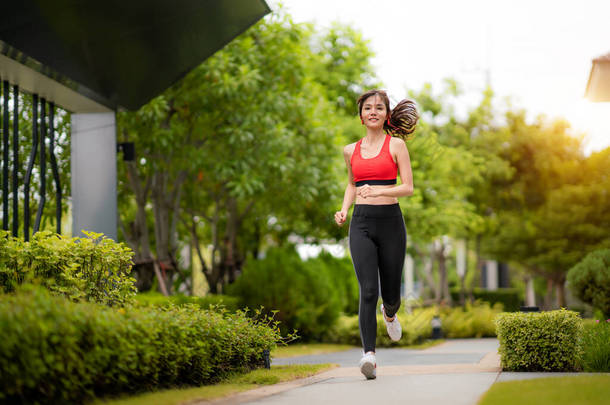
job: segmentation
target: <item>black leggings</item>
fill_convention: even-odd
[[[400,291],[402,271],[406,249],[406,230],[402,213],[399,204],[385,205],[366,205],[358,204],[354,206],[349,232],[349,245],[353,263],[360,289],[359,318],[361,336],[364,352],[375,351],[377,325],[376,308],[380,281],[382,298],[386,314],[390,318],[394,316],[400,307]]]

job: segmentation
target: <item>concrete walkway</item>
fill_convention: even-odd
[[[287,405],[340,404],[408,404],[412,405],[429,404],[475,405],[478,399],[496,380],[500,372],[499,357],[497,353],[498,343],[496,339],[466,339],[462,340],[451,340],[437,346],[423,350],[401,349],[377,349],[377,379],[367,381],[361,374],[357,365],[361,355],[361,350],[355,349],[329,354],[277,359],[273,359],[273,365],[294,364],[337,363],[339,367],[309,378],[260,388],[218,401],[212,401],[216,404],[280,404]]]
[[[501,373],[497,338],[482,339],[462,339],[450,340],[440,345],[423,350],[401,349],[377,349],[377,379],[367,381],[360,372],[357,364],[361,356],[361,350],[357,349],[328,354],[278,359],[273,359],[273,365],[296,364],[337,363],[339,367],[308,378],[255,389],[228,398],[199,404],[212,403],[216,405],[241,404],[261,405],[266,404],[299,405],[330,404],[368,405],[375,404],[389,405],[393,404],[426,405],[448,404],[455,405],[475,405],[480,397],[489,389],[494,382],[517,379],[573,375],[580,375],[584,373]]]

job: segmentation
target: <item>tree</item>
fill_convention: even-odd
[[[220,291],[225,283],[234,281],[249,253],[256,257],[260,248],[269,243],[279,244],[293,234],[321,238],[338,234],[330,219],[340,196],[338,176],[341,159],[337,143],[343,136],[343,128],[352,128],[344,114],[338,114],[330,96],[313,67],[325,55],[312,51],[312,27],[293,23],[288,16],[275,12],[264,19],[201,65],[170,89],[137,112],[121,114],[119,125],[122,138],[135,141],[140,160],[124,165],[125,179],[121,183],[121,204],[126,207],[121,230],[136,252],[136,259],[143,264],[161,262],[161,269],[177,271],[176,259],[178,240],[194,245],[212,293]],[[154,242],[157,259],[150,247]]]
[[[514,260],[527,268],[534,274],[544,277],[547,281],[547,294],[544,307],[551,308],[552,291],[556,289],[559,306],[565,306],[564,286],[568,269],[580,260],[588,252],[606,244],[608,239],[603,227],[608,225],[606,210],[608,202],[602,190],[607,181],[598,174],[599,169],[607,168],[608,163],[596,156],[592,158],[593,166],[601,165],[592,169],[589,160],[584,157],[580,138],[573,136],[566,121],[548,122],[541,116],[532,124],[526,124],[524,113],[509,112],[507,130],[510,134],[508,145],[502,155],[510,164],[514,173],[508,181],[496,184],[498,196],[495,203],[497,233],[489,238],[488,251],[507,260]]]
[[[412,245],[411,252],[427,263],[421,278],[435,291],[435,300],[451,302],[449,291],[447,260],[450,247],[445,236],[462,237],[472,229],[479,227],[482,219],[469,199],[474,192],[474,186],[481,181],[481,173],[484,162],[469,150],[466,146],[454,140],[458,138],[467,138],[466,123],[460,122],[453,111],[450,98],[459,94],[456,83],[449,80],[442,94],[435,95],[431,86],[426,84],[419,92],[411,92],[410,96],[417,101],[421,119],[413,140],[407,142],[411,157],[415,189],[413,195],[403,205],[407,227]],[[433,278],[432,271],[434,261],[438,264],[438,282]]]

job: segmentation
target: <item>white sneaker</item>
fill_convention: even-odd
[[[368,379],[376,379],[376,358],[374,353],[370,352],[364,354],[359,363],[360,370],[363,375]]]
[[[399,320],[395,314],[393,321],[387,321],[385,315],[383,304],[381,304],[381,310],[388,334],[391,340],[396,341],[400,341],[402,334],[402,329]]]

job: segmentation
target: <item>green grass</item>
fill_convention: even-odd
[[[286,346],[280,346],[273,350],[271,354],[272,358],[283,358],[299,356],[323,354],[344,351],[358,347],[346,344],[308,343],[298,343],[296,344],[290,344]]]
[[[360,346],[356,346],[344,344],[322,343],[298,343],[296,344],[290,344],[286,346],[280,346],[273,350],[271,354],[272,358],[286,358],[300,356],[324,354],[343,351],[356,348],[360,348]],[[428,340],[419,344],[408,346],[400,346],[400,348],[413,349],[424,349],[438,345],[446,341],[442,339],[437,340]]]
[[[487,391],[478,403],[478,405],[558,405],[597,405],[607,404],[610,397],[610,375],[589,375],[585,376],[555,377],[503,382],[496,383]]]
[[[245,374],[231,376],[217,384],[192,388],[170,389],[114,399],[99,399],[91,403],[91,405],[148,405],[152,404],[159,405],[178,405],[191,401],[216,399],[259,387],[311,376],[334,367],[332,364],[319,364],[315,365],[272,366],[271,370],[258,369]]]

